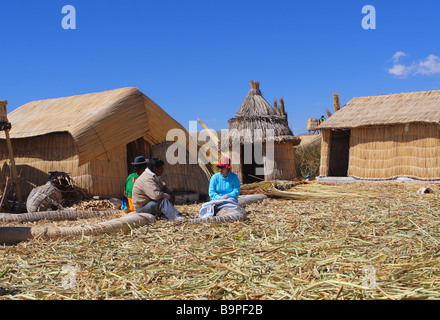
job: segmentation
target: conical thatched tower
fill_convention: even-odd
[[[265,180],[284,179],[294,179],[296,176],[294,156],[294,146],[299,145],[300,139],[294,136],[288,125],[287,115],[284,108],[284,102],[281,97],[279,107],[276,100],[273,107],[264,99],[259,88],[259,82],[255,81],[251,81],[251,88],[247,96],[241,105],[235,117],[229,120],[229,132],[231,139],[230,151],[232,162],[233,171],[237,173],[242,183]],[[262,144],[262,150],[259,148]]]

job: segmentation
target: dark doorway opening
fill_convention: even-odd
[[[129,175],[133,172],[133,168],[132,161],[133,163],[135,157],[139,156],[143,156],[148,159],[151,157],[151,147],[149,143],[142,138],[140,138],[126,145],[127,157],[127,171]]]
[[[330,136],[329,164],[328,176],[346,177],[348,173],[349,160],[350,140],[350,130],[334,130],[336,131],[331,131]]]
[[[254,144],[246,144],[241,146],[241,154],[240,158],[242,166],[243,183],[249,183],[260,182],[265,180],[264,174],[257,174],[257,167],[263,169],[258,171],[264,172],[263,157],[261,148],[256,147]],[[256,159],[258,159],[258,164],[256,160]]]

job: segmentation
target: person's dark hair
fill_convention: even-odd
[[[152,168],[158,168],[162,166],[163,164],[164,166],[164,161],[159,158],[152,158],[154,159],[150,159],[150,161],[148,165],[148,167],[151,171]]]
[[[133,167],[133,173],[137,172],[138,170],[147,168],[147,163],[143,164],[141,164],[135,165]]]

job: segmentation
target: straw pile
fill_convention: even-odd
[[[359,196],[340,196],[317,200],[298,200],[270,199],[246,207],[250,213],[248,221],[214,225],[177,225],[162,219],[152,225],[139,228],[128,234],[89,236],[72,239],[38,240],[0,248],[0,299],[185,299],[226,299],[230,300],[245,299],[343,299],[349,300],[372,299],[440,299],[440,274],[439,203],[440,185],[428,185],[435,193],[418,195],[417,191],[421,186],[417,184],[360,184],[335,185],[311,184],[302,186],[309,191],[322,188],[329,192],[334,186],[338,192],[347,190]],[[196,217],[201,204],[178,206],[185,217]]]

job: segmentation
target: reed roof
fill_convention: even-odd
[[[280,108],[276,105],[273,107],[265,100],[259,88],[259,81],[251,81],[251,88],[241,105],[235,117],[229,120],[229,129],[237,129],[237,131],[232,131],[231,135],[234,141],[236,135],[241,133],[245,130],[249,130],[262,129],[263,141],[266,141],[266,130],[270,129],[274,129],[275,142],[281,142],[292,141],[296,145],[300,143],[300,139],[294,136],[288,125],[287,115],[284,109],[284,103],[282,98]],[[240,142],[244,142],[242,138]]]
[[[440,90],[434,91],[426,91],[372,96],[360,97],[354,98],[322,124],[320,125],[320,129],[352,128],[366,126],[402,124],[418,122],[427,123],[440,123]]]
[[[116,147],[126,144],[143,136],[150,144],[154,145],[166,141],[166,134],[169,129],[176,128],[185,129],[162,109],[137,88],[128,87],[103,92],[93,93],[53,99],[32,101],[12,111],[8,116],[9,121],[13,125],[10,134],[12,139],[35,137],[57,132],[68,132],[77,143],[80,164],[85,163],[103,154]],[[0,138],[4,138],[4,133],[1,133]]]

